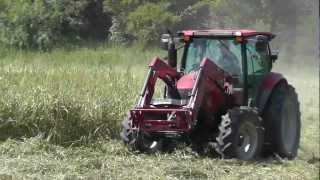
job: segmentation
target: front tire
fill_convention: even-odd
[[[257,110],[249,107],[237,107],[229,110],[227,114],[223,116],[219,128],[219,133],[216,139],[216,151],[223,157],[232,158],[236,158],[247,161],[256,159],[259,156],[262,149],[263,143],[264,130],[262,124],[262,120],[259,116]]]
[[[151,137],[146,134],[139,132],[135,130],[132,130],[132,120],[130,116],[127,116],[122,122],[122,132],[121,130],[120,136],[124,144],[132,151],[138,151],[144,153],[155,153],[161,151],[162,147],[162,141],[156,141]]]

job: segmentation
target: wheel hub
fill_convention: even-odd
[[[256,127],[252,124],[248,122],[247,122],[243,124],[242,124],[239,129],[239,133],[237,149],[238,153],[242,153],[244,154],[251,155],[253,152],[254,154],[254,150],[256,147],[258,142],[257,136],[257,132]]]

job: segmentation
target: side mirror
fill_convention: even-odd
[[[169,45],[170,39],[171,38],[170,34],[162,34],[161,37],[161,48],[164,50],[168,50],[169,49]]]
[[[169,34],[163,34],[161,35],[161,39],[162,49],[166,50],[168,53],[168,63],[170,67],[176,68],[177,66],[177,50],[175,46],[175,39],[172,35],[168,33]]]
[[[272,51],[270,57],[273,63],[274,62],[278,59],[278,56],[279,52],[277,51]]]
[[[262,35],[258,35],[257,37],[257,41],[255,45],[256,51],[260,53],[265,53],[267,51],[268,45],[268,41],[267,37]]]

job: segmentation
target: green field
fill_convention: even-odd
[[[165,53],[152,49],[146,50],[136,47],[112,47],[103,45],[89,48],[60,49],[49,52],[29,52],[6,49],[0,51],[0,141],[0,179],[260,179],[319,179],[320,158],[319,145],[319,76],[318,61],[312,60],[308,57],[295,57],[301,59],[309,59],[309,63],[302,62],[288,64],[280,59],[275,69],[282,72],[296,88],[299,97],[302,114],[302,128],[301,145],[298,158],[292,162],[282,159],[267,159],[260,162],[244,162],[236,160],[223,160],[206,157],[199,157],[188,148],[182,148],[171,154],[148,155],[131,153],[124,147],[119,139],[120,123],[128,111],[135,103],[144,79],[148,62],[156,55],[161,55]]]

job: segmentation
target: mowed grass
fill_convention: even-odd
[[[314,61],[315,65],[306,67],[299,65],[288,65],[280,61],[275,66],[277,71],[282,71],[292,84],[296,87],[301,105],[302,117],[302,126],[301,145],[298,158],[293,161],[272,158],[257,162],[244,162],[236,160],[224,160],[207,157],[199,157],[188,148],[182,148],[171,154],[160,154],[154,155],[138,154],[130,152],[124,147],[119,139],[120,123],[130,108],[135,104],[147,70],[147,65],[152,58],[157,55],[163,56],[164,52],[157,50],[144,50],[134,47],[115,47],[104,46],[95,48],[81,48],[70,50],[55,50],[49,53],[31,52],[19,52],[15,50],[0,51],[0,137],[3,141],[0,145],[0,179],[319,179],[319,91],[318,62]]]

